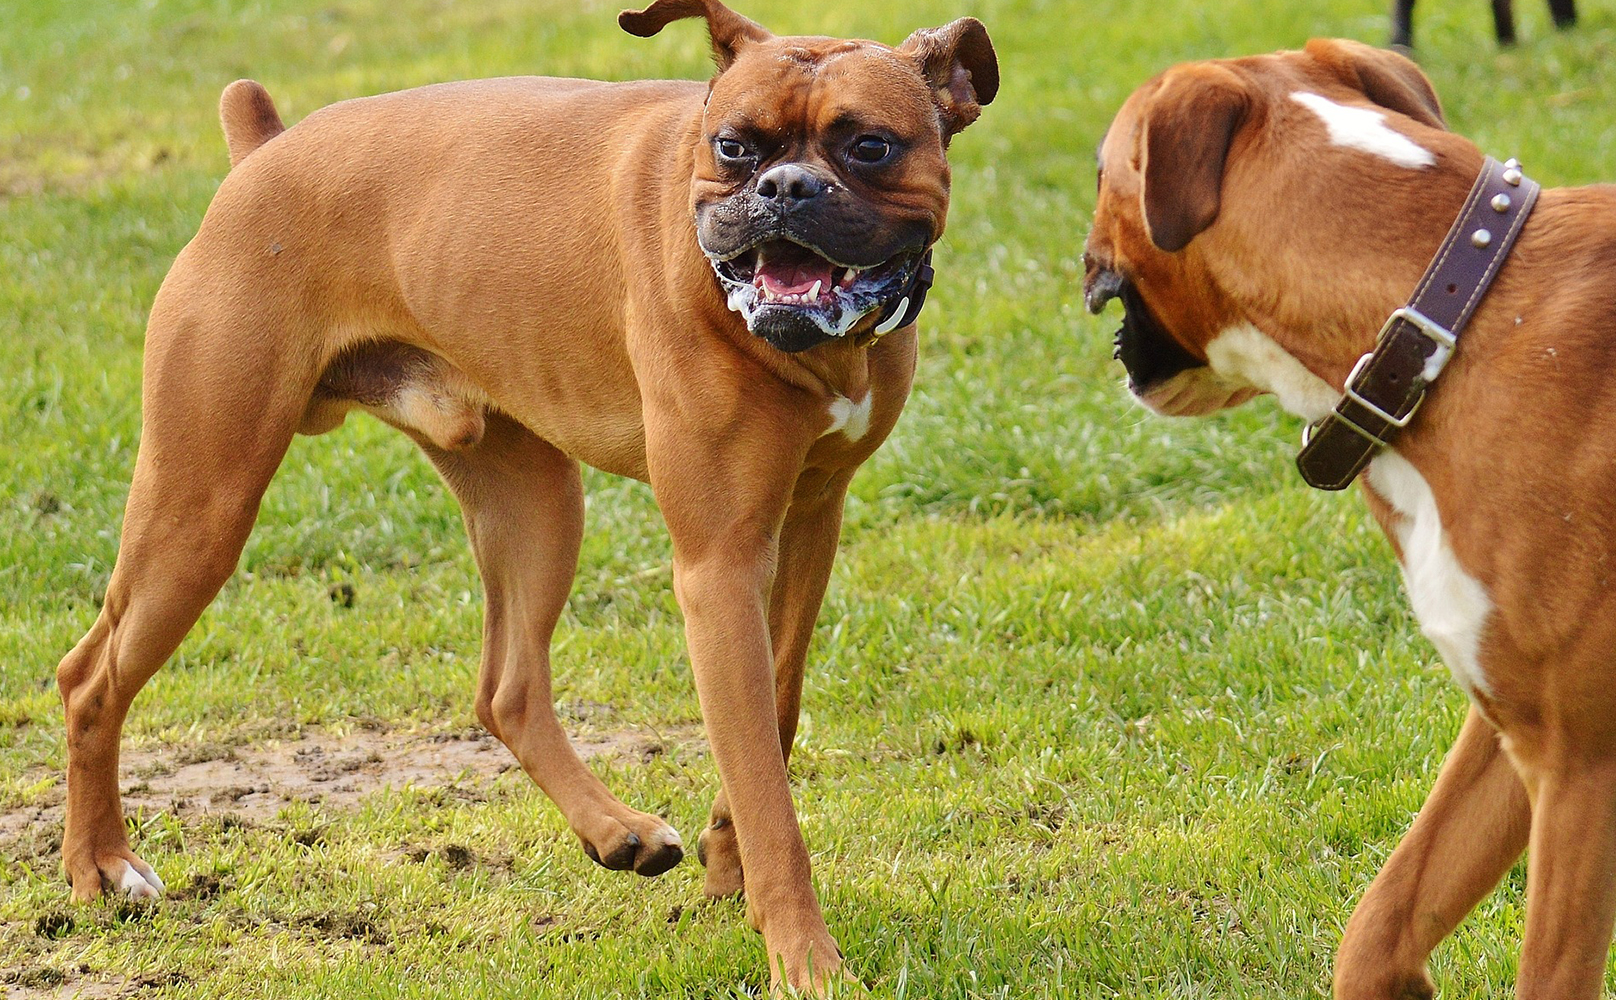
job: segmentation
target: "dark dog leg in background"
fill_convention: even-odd
[[[1564,29],[1574,26],[1576,22],[1575,0],[1549,0],[1551,15],[1557,28]]]
[[[1391,46],[1399,46],[1407,48],[1412,46],[1412,15],[1414,0],[1395,0],[1392,16],[1392,36],[1390,42]],[[1557,2],[1569,2],[1569,0],[1557,0]]]
[[[1412,47],[1412,15],[1414,0],[1394,0],[1392,35],[1390,41],[1391,46]],[[1502,45],[1515,45],[1517,40],[1514,23],[1511,0],[1491,0],[1497,40]],[[1577,18],[1574,0],[1549,0],[1551,16],[1556,27],[1560,29],[1566,29],[1574,26]]]
[[[1494,18],[1496,36],[1500,45],[1516,45],[1516,37],[1511,0],[1492,0],[1491,4]]]

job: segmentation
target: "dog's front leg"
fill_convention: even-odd
[[[780,534],[778,562],[769,600],[768,622],[774,659],[775,710],[783,758],[788,764],[797,727],[806,656],[836,554],[846,493],[854,468],[810,472],[800,479]],[[731,896],[744,890],[744,875],[727,795],[721,790],[713,803],[709,823],[698,841],[698,854],[706,869],[704,893],[714,897]]]
[[[1594,726],[1563,726],[1552,743],[1521,768],[1522,777],[1534,791],[1528,862],[1526,930],[1517,983],[1519,1000],[1596,1000],[1602,993],[1616,913],[1616,763],[1587,735]]]
[[[816,991],[839,972],[842,958],[825,924],[810,878],[809,858],[794,811],[776,717],[773,666],[767,614],[782,526],[810,439],[807,428],[783,418],[791,404],[754,389],[746,400],[730,399],[722,416],[671,407],[658,412],[649,404],[646,421],[648,470],[673,541],[675,593],[685,616],[687,641],[707,734],[732,809],[740,857],[745,870],[749,919],[764,936],[773,985]]]
[[[1433,987],[1424,966],[1431,951],[1498,882],[1526,846],[1531,813],[1525,788],[1499,743],[1498,732],[1473,707],[1432,789],[1407,835],[1397,846],[1354,911],[1338,952],[1333,989],[1337,1000],[1398,1000],[1433,997]]]

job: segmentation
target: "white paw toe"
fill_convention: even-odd
[[[151,868],[143,863],[139,863],[139,867],[127,861],[123,861],[123,871],[118,881],[119,889],[131,899],[137,900],[158,898],[165,889],[164,883]]]

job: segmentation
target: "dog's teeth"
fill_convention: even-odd
[[[810,290],[806,294],[805,299],[809,301],[817,300],[820,294],[822,286],[822,280],[816,279],[815,283],[811,286]]]

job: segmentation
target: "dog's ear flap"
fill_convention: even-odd
[[[1439,100],[1427,78],[1413,61],[1396,52],[1345,39],[1315,39],[1308,42],[1304,51],[1327,68],[1345,84],[1362,92],[1374,104],[1400,113],[1430,127],[1446,131],[1447,127]]]
[[[993,101],[999,86],[999,74],[996,56],[985,26],[975,18],[963,17],[941,27],[916,30],[897,49],[916,58],[937,102],[947,140],[976,120],[984,106]]]
[[[651,37],[672,21],[696,17],[704,18],[707,22],[715,61],[721,71],[728,68],[741,48],[748,44],[769,40],[773,35],[760,25],[733,11],[717,0],[656,0],[643,10],[624,10],[619,14],[618,23],[625,31],[640,37]]]
[[[1153,244],[1169,254],[1180,250],[1214,222],[1219,212],[1226,157],[1233,139],[1251,112],[1252,96],[1244,81],[1231,71],[1219,66],[1196,66],[1168,72],[1146,106],[1140,145],[1143,214]]]

